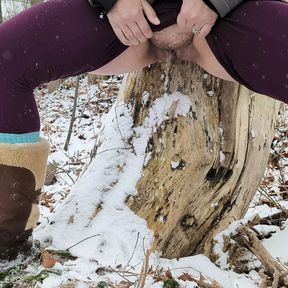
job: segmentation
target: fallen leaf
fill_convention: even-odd
[[[170,279],[174,278],[172,276],[172,274],[170,270],[171,269],[169,269],[165,271],[165,276]]]
[[[50,252],[44,250],[44,251],[41,252],[41,265],[45,268],[51,268],[55,266],[53,265],[55,265],[57,261],[53,256],[53,255],[49,253]]]
[[[118,284],[120,285],[116,287],[123,288],[128,288],[134,284],[131,282],[126,281],[122,281]]]
[[[187,273],[184,273],[178,277],[179,280],[186,281],[191,281],[191,282],[193,281],[197,283],[196,279],[191,276],[191,275]]]

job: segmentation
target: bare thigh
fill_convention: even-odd
[[[148,41],[143,43],[136,46],[130,46],[122,53],[117,57],[102,67],[98,69],[91,72],[98,75],[110,75],[126,73],[138,70],[156,62],[165,61],[167,55],[166,51],[156,47]]]
[[[224,80],[235,81],[225,70],[215,57],[205,39],[198,37],[191,38],[194,36],[183,34],[175,24],[155,34],[155,35],[151,40],[153,44],[149,41],[136,46],[129,47],[117,57],[102,67],[92,72],[92,73],[100,75],[109,75],[126,73],[140,69],[156,62],[165,61],[168,57],[169,53],[168,51],[172,49],[176,51],[177,56],[182,60],[189,61],[196,63],[209,73]]]
[[[226,71],[223,67],[218,61],[214,55],[207,42],[205,38],[197,37],[197,36],[193,38],[193,45],[195,50],[195,54],[197,54],[197,56],[195,60],[196,63],[209,73],[215,76],[225,80],[232,81],[236,82]]]

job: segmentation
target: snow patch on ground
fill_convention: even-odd
[[[280,260],[280,262],[281,262],[287,266],[288,264],[288,249],[286,248],[284,243],[288,244],[287,243],[288,235],[288,221],[287,219],[283,226],[285,228],[282,230],[277,229],[277,233],[274,234],[271,238],[262,240],[262,243],[264,246],[270,253],[273,257]]]

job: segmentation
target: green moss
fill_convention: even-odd
[[[164,281],[163,288],[180,288],[180,286],[178,282],[176,280],[172,279],[168,279]]]

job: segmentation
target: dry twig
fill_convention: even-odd
[[[262,244],[260,240],[257,237],[256,233],[246,226],[242,225],[238,230],[239,233],[235,239],[235,240],[240,242],[240,244],[244,245],[247,249],[257,257],[266,268],[268,273],[271,277],[275,277],[279,274],[279,283],[284,286],[288,288],[288,271],[286,267],[285,267],[274,258],[271,255]],[[277,278],[273,284],[278,282]]]
[[[149,264],[149,258],[151,253],[151,249],[149,248],[148,248],[145,254],[141,271],[137,288],[143,288],[145,284],[145,281],[147,276]]]

